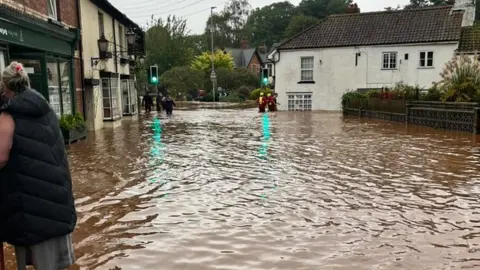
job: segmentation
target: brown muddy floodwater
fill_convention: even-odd
[[[74,238],[79,265],[71,269],[95,269],[202,270],[206,269],[247,270],[392,269],[480,269],[480,139],[467,133],[453,133],[368,119],[347,118],[331,113],[278,113],[271,117],[271,138],[268,144],[267,161],[258,158],[262,147],[261,137],[263,121],[255,110],[214,110],[195,107],[198,109],[175,111],[172,119],[161,119],[164,163],[157,168],[149,163],[153,141],[152,116],[140,115],[138,122],[124,120],[123,125],[113,130],[105,129],[90,135],[87,141],[72,146],[69,150],[79,217]],[[148,179],[155,173],[159,176],[155,183]],[[7,259],[11,269],[13,263],[10,254]]]

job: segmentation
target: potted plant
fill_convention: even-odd
[[[86,138],[87,136],[87,129],[83,117],[79,112],[73,115],[69,114],[67,115],[63,115],[60,119],[60,127],[64,138],[65,144],[70,144]]]

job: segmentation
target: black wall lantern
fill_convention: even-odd
[[[128,45],[133,45],[135,43],[136,39],[136,34],[131,30],[130,30],[126,33],[126,37]]]
[[[106,59],[107,57],[108,52],[109,42],[105,37],[103,34],[97,41],[99,52],[99,57],[92,57],[91,60],[91,66],[93,67],[97,66],[97,65],[101,58],[102,59]]]
[[[109,42],[105,37],[103,34],[97,41],[100,55],[105,55],[108,49]]]

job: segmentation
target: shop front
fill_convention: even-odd
[[[75,111],[75,92],[74,61],[75,46],[78,40],[79,34],[77,29],[66,29],[61,26],[32,17],[20,14],[5,6],[0,5],[0,68],[3,69],[10,61],[17,61],[22,63],[29,76],[32,88],[40,92],[49,102],[59,117],[66,114],[73,114]]]

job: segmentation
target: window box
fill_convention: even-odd
[[[307,81],[299,81],[298,84],[315,84],[315,81],[311,80],[313,81],[309,81],[305,80]]]
[[[64,139],[65,144],[69,145],[78,141],[86,139],[87,135],[87,129],[84,125],[83,127],[72,128],[67,130],[63,130],[62,128],[62,132]]]
[[[74,115],[70,115],[72,114],[62,116],[59,121],[60,127],[64,140],[65,144],[69,145],[78,141],[86,139],[87,135],[87,129],[84,121],[82,116],[78,113]]]
[[[129,59],[125,56],[120,56],[120,64],[122,65],[126,65],[129,61]]]
[[[107,51],[108,52],[100,52],[99,54],[99,58],[103,60],[107,59],[111,59],[112,57],[112,53]]]
[[[100,84],[100,80],[99,79],[85,78],[84,80],[84,84],[87,86],[98,86]]]

